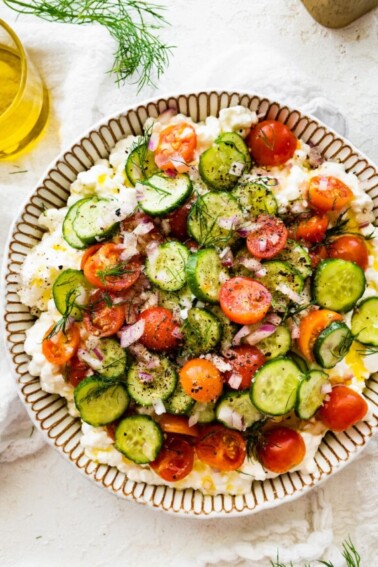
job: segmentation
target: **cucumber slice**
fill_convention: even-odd
[[[352,262],[340,259],[328,259],[320,262],[316,270],[312,285],[312,294],[315,301],[319,306],[341,313],[345,313],[352,309],[363,294],[366,286],[366,280],[363,270],[356,264]]]
[[[218,318],[221,324],[221,341],[220,346],[221,350],[228,350],[232,345],[233,338],[237,331],[238,327],[235,323],[231,322],[228,318],[223,312],[219,305],[211,305],[208,309]]]
[[[221,142],[229,143],[233,145],[236,149],[238,151],[244,156],[245,160],[245,168],[243,172],[244,173],[250,169],[252,161],[249,150],[243,138],[238,133],[234,132],[223,132],[215,141],[215,143],[218,144]]]
[[[251,400],[255,407],[263,413],[271,416],[287,414],[293,409],[296,401],[297,391],[304,376],[292,360],[286,357],[280,357],[267,362],[256,373],[252,382],[250,392]]]
[[[187,200],[192,191],[192,184],[188,175],[184,174],[178,174],[174,179],[161,174],[156,174],[139,185],[142,191],[142,198],[139,203],[143,211],[153,216],[163,216],[177,208]]]
[[[148,149],[147,144],[141,144],[131,151],[128,157],[125,168],[125,172],[131,184],[135,186],[137,182],[142,181],[150,177],[159,170],[155,162],[154,153]]]
[[[216,419],[215,414],[215,402],[209,402],[205,404],[198,402],[196,402],[190,412],[190,416],[197,414],[198,419],[198,423],[211,423]]]
[[[119,378],[125,374],[128,361],[127,353],[115,339],[105,338],[99,341],[93,349],[89,350],[90,359],[79,354],[79,358],[84,360],[89,366],[104,378],[113,379]],[[89,361],[93,359],[93,364]]]
[[[203,181],[210,187],[216,190],[223,191],[232,189],[237,182],[246,165],[246,156],[238,151],[233,143],[225,142],[220,142],[211,147],[200,155],[199,164],[199,173]]]
[[[174,312],[177,312],[191,307],[194,297],[188,285],[184,285],[184,287],[179,290],[175,292],[171,292],[159,289],[158,292],[158,305]]]
[[[288,357],[291,358],[301,371],[302,373],[306,374],[308,371],[308,367],[307,363],[304,358],[303,358],[295,352],[290,350],[287,354]]]
[[[164,403],[167,412],[173,414],[187,414],[193,407],[195,402],[183,389],[179,380],[173,393]]]
[[[227,393],[221,397],[217,404],[215,409],[216,419],[229,428],[244,431],[254,423],[262,419],[262,415],[251,402],[249,391],[240,391]]]
[[[313,350],[316,361],[324,368],[332,368],[345,357],[349,351],[353,341],[353,337],[352,333],[345,323],[336,320],[329,325],[320,333],[315,342]]]
[[[219,302],[219,294],[221,286],[229,277],[228,271],[223,267],[218,254],[215,249],[202,249],[190,256],[186,266],[186,275],[189,286],[193,294],[199,299],[213,303]]]
[[[263,266],[266,271],[266,274],[258,279],[263,285],[265,285],[272,294],[272,306],[274,310],[284,312],[290,301],[289,296],[281,291],[280,286],[283,289],[287,288],[296,294],[300,294],[303,290],[304,286],[304,281],[301,275],[286,262],[274,260],[272,261],[265,262]]]
[[[63,222],[62,231],[63,237],[69,245],[76,249],[85,249],[88,245],[87,243],[79,238],[74,229],[73,224],[79,209],[84,203],[91,200],[91,198],[85,198],[78,201],[71,206],[68,211]]]
[[[326,373],[318,370],[312,370],[307,375],[300,385],[298,390],[295,411],[299,418],[307,420],[312,418],[318,409],[320,408],[324,401],[326,394],[322,392],[323,386],[329,383],[329,378]]]
[[[305,279],[311,275],[312,271],[312,265],[310,256],[308,252],[305,248],[295,241],[289,239],[287,241],[285,249],[280,252],[275,258],[277,260],[281,260],[286,262],[293,268],[299,272],[303,279]]]
[[[113,234],[119,223],[109,219],[110,207],[112,206],[108,204],[112,202],[108,199],[99,199],[96,197],[92,197],[81,204],[73,221],[73,228],[79,238],[88,244],[91,244],[108,238]],[[114,202],[113,207],[114,210]]]
[[[262,351],[265,357],[269,359],[284,355],[290,350],[292,342],[290,332],[286,326],[280,325],[273,334],[266,338],[262,340],[256,345],[258,349]]]
[[[128,392],[133,399],[139,404],[143,406],[152,406],[154,402],[161,400],[165,400],[173,394],[178,380],[176,370],[167,358],[161,356],[159,368],[149,369],[141,363],[136,363],[131,366],[128,372],[126,381]],[[139,376],[140,372],[151,374],[154,379],[150,382],[143,382]]]
[[[144,415],[135,415],[124,418],[119,424],[115,433],[115,448],[122,453],[125,457],[138,464],[146,464],[156,459],[163,443],[164,437],[160,427],[151,417]]]
[[[203,353],[206,353],[214,348],[219,342],[221,338],[221,324],[217,317],[207,310],[199,308],[191,308],[188,313],[188,317],[185,321],[184,330],[186,347],[193,356],[196,356]]]
[[[186,279],[186,273],[185,268],[190,254],[188,249],[182,244],[176,241],[170,241],[157,247],[150,256],[146,259],[146,274],[151,282],[162,290],[171,291],[175,291],[180,289],[185,285]]]
[[[374,296],[361,301],[356,307],[353,314],[351,324],[353,334],[357,341],[365,345],[378,346],[378,297]]]
[[[208,247],[215,246],[223,248],[232,243],[238,238],[235,229],[243,220],[242,210],[233,196],[224,192],[210,192],[198,197],[191,207],[188,219],[188,230],[190,235],[203,247]],[[223,221],[223,228],[218,224]],[[226,226],[228,220],[230,228]]]
[[[242,208],[246,210],[250,215],[254,217],[264,213],[272,215],[276,215],[278,211],[278,207],[277,202],[271,190],[263,185],[256,182],[251,182],[249,183],[239,184],[233,189],[232,194],[238,201]]]
[[[122,382],[109,380],[99,376],[89,376],[79,383],[74,392],[74,401],[77,408],[83,421],[95,427],[108,424],[116,420],[125,412],[128,407],[130,399],[125,386]]]
[[[75,305],[70,311],[70,315],[75,318],[75,320],[81,321],[83,316],[83,311],[82,307],[86,304],[91,286],[84,276],[83,272],[79,270],[67,269],[60,273],[53,285],[53,297],[56,308],[61,314],[65,314],[74,301]]]

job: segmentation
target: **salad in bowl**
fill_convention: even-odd
[[[232,106],[199,123],[170,109],[145,123],[143,135],[125,137],[115,145],[108,159],[101,159],[72,183],[66,207],[45,209],[38,222],[47,231],[23,262],[18,293],[23,303],[31,308],[37,320],[26,332],[25,351],[30,356],[29,373],[40,378],[42,389],[66,398],[70,414],[82,418],[81,446],[93,461],[114,466],[132,480],[200,490],[203,494],[248,494],[253,480],[262,480],[296,470],[311,474],[315,469],[315,454],[327,430],[342,432],[370,415],[369,401],[363,394],[366,379],[378,368],[378,238],[373,225],[373,203],[356,176],[339,163],[324,160],[318,148],[304,143],[283,123],[260,116],[243,106]]]

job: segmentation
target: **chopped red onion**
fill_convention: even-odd
[[[360,228],[365,228],[370,225],[370,221],[365,221],[367,222],[364,222],[358,225],[359,228],[362,229]]]
[[[151,222],[147,221],[147,223],[145,222],[143,222],[136,227],[133,231],[134,234],[138,236],[139,235],[143,235],[147,234],[153,230],[154,228],[154,224]]]
[[[265,238],[260,238],[258,242],[258,246],[260,251],[261,252],[265,251],[267,246],[267,239]]]
[[[144,330],[145,323],[143,319],[141,319],[134,324],[125,327],[121,329],[120,338],[120,343],[122,348],[126,348],[140,339],[143,334]]]
[[[261,229],[262,225],[261,223],[249,221],[244,223],[243,224],[243,225],[239,227],[237,231],[238,233],[241,237],[245,237],[247,236],[249,232],[256,232]]]
[[[292,325],[291,332],[291,337],[294,339],[298,339],[300,335],[300,330],[299,326],[293,323]]]
[[[316,146],[312,146],[311,148],[310,146],[309,157],[309,161],[310,165],[312,168],[316,168],[320,166],[325,160],[325,159],[321,154],[320,148]]]
[[[332,391],[332,385],[329,383],[325,383],[327,384],[323,384],[321,388],[321,392],[323,395],[330,394]]]
[[[173,116],[177,115],[177,109],[173,107],[168,107],[166,110],[161,113],[158,117],[158,123],[159,121],[162,125],[166,124],[170,121]]]
[[[281,317],[278,315],[274,313],[270,313],[265,317],[265,321],[266,323],[270,323],[276,326],[280,325],[281,321]]]
[[[232,367],[230,363],[226,362],[223,358],[217,355],[213,354],[208,354],[204,355],[201,355],[200,358],[203,358],[208,360],[211,361],[218,370],[223,373],[224,372],[231,371]]]
[[[256,259],[251,257],[243,257],[239,260],[239,264],[243,265],[245,267],[249,270],[253,271],[257,271],[263,269],[263,265]]]
[[[238,389],[242,382],[242,376],[238,373],[237,372],[233,372],[229,378],[228,381],[229,386],[233,389]]]
[[[278,290],[285,295],[292,301],[299,304],[302,303],[302,297],[288,286],[285,284],[280,283],[277,287]]]
[[[143,200],[145,194],[143,186],[141,184],[137,184],[136,187],[136,198],[137,202],[139,202]]]
[[[96,347],[94,349],[93,347],[93,352],[98,359],[98,360],[102,361],[104,358],[104,356],[100,350]]]
[[[240,177],[242,174],[245,167],[245,163],[239,162],[233,162],[231,165],[231,166],[228,173],[235,176]]]
[[[149,383],[153,382],[154,378],[154,377],[152,374],[145,372],[140,371],[139,374],[139,380],[143,383]]]
[[[156,250],[159,245],[159,244],[156,240],[149,242],[146,246],[146,252],[147,256],[149,256],[153,254]]]
[[[258,277],[264,277],[267,273],[267,272],[266,268],[262,268],[260,269],[254,273]]]
[[[189,417],[188,423],[189,427],[191,427],[197,424],[199,419],[200,413],[199,411],[196,411],[193,415]]]
[[[101,366],[101,361],[97,359],[97,358],[93,356],[87,351],[83,349],[79,349],[77,352],[78,358],[82,361],[89,365],[93,370],[100,370]]]
[[[179,327],[175,327],[172,332],[172,334],[175,338],[180,339],[182,339],[184,337],[183,333],[180,329]]]
[[[264,323],[259,326],[256,330],[249,334],[245,339],[247,343],[251,345],[255,345],[259,343],[259,342],[273,334],[276,330],[276,326],[269,323]]]
[[[175,178],[177,175],[177,171],[173,169],[169,168],[165,170],[165,174],[169,177],[171,178]]]
[[[280,239],[279,235],[277,234],[272,234],[269,239],[271,243],[272,244],[274,245],[278,243]]]
[[[233,339],[232,344],[235,346],[240,345],[241,339],[250,334],[252,332],[251,331],[250,327],[246,325],[247,326],[243,326],[235,335]]]
[[[244,420],[242,416],[237,412],[234,410],[232,413],[231,420],[231,424],[233,428],[239,431],[244,431],[246,428],[244,424]]]
[[[166,409],[164,404],[162,400],[160,399],[155,399],[152,404],[155,412],[158,416],[159,415],[166,413]]]
[[[219,256],[221,260],[230,250],[231,250],[229,246],[228,246],[223,249],[223,250],[219,252]]]

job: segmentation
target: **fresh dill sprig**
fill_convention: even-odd
[[[162,75],[169,62],[169,57],[173,47],[162,42],[157,31],[168,24],[162,13],[165,8],[161,5],[138,0],[4,0],[5,4],[10,8],[22,14],[34,15],[48,21],[55,21],[64,23],[83,24],[96,23],[106,28],[118,45],[114,55],[114,62],[111,70],[117,77],[117,83],[123,83],[131,77],[136,76],[139,90],[148,85],[154,86],[153,76],[156,72],[157,78]]]
[[[366,346],[365,348],[357,350],[358,353],[365,357],[366,356],[371,356],[377,354],[378,354],[378,347],[370,346]]]
[[[349,210],[347,209],[338,216],[334,225],[326,231],[324,243],[325,244],[329,243],[333,238],[344,235],[344,234],[360,236],[362,238],[367,241],[373,240],[376,236],[375,231],[376,226],[369,234],[365,235],[360,232],[356,232],[348,229],[349,220],[346,216]]]
[[[46,337],[48,340],[60,332],[66,333],[66,326],[74,308],[81,308],[76,302],[76,300],[80,294],[80,289],[76,288],[68,292],[66,298],[66,305],[65,310],[62,316],[56,323]]]
[[[95,374],[90,377],[98,379],[96,386],[90,390],[86,396],[82,399],[82,403],[84,401],[87,403],[95,400],[101,397],[105,393],[109,391],[111,397],[113,397],[118,387],[123,381],[120,379],[109,379],[104,377],[99,374]]]
[[[106,283],[106,279],[110,277],[120,277],[126,274],[130,273],[134,273],[134,270],[127,269],[127,264],[123,263],[124,262],[119,262],[119,263],[107,268],[103,270],[99,270],[96,272],[96,276],[99,277],[102,283]]]

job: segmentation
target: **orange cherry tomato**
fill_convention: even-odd
[[[349,205],[353,199],[354,196],[352,191],[349,187],[336,177],[319,175],[311,178],[309,182],[308,191],[308,198],[310,207],[318,211],[323,212],[339,210]]]
[[[194,450],[191,444],[187,440],[173,436],[165,440],[157,458],[153,461],[149,463],[151,467],[160,477],[169,482],[179,481],[187,476],[193,470],[194,456]]]
[[[225,380],[228,381],[232,374],[236,373],[241,376],[242,380],[237,390],[244,390],[250,387],[255,372],[266,362],[266,358],[262,352],[257,347],[248,345],[239,345],[228,350],[230,356],[227,360],[232,367],[232,370],[224,373]]]
[[[173,318],[173,315],[171,311],[162,307],[150,307],[139,314],[139,320],[144,320],[144,330],[140,342],[148,349],[156,351],[166,351],[177,347],[179,343],[179,339],[174,334],[179,331],[179,327]]]
[[[294,467],[300,464],[304,459],[306,452],[306,447],[302,435],[298,432],[287,427],[276,427],[264,433],[263,437],[257,448],[257,455],[263,467],[273,472],[280,474],[287,472]]]
[[[192,161],[197,144],[197,138],[195,130],[189,123],[182,122],[180,123],[171,125],[166,128],[160,133],[158,145],[155,151],[155,161],[159,168],[163,170],[174,169],[178,171],[188,171],[187,163]]]
[[[94,244],[84,251],[84,253],[82,257],[80,269],[83,270],[86,263],[88,259],[92,256],[101,248],[103,244],[99,243],[100,244]]]
[[[120,257],[123,251],[113,242],[104,244],[88,258],[84,266],[84,274],[86,278],[90,283],[98,288],[116,292],[127,289],[133,285],[137,280],[141,272],[141,261],[136,257],[132,258],[126,262],[122,261]]]
[[[368,411],[368,404],[362,396],[352,389],[344,385],[338,385],[333,387],[328,399],[318,411],[317,416],[327,428],[337,432],[344,431],[363,419]]]
[[[75,387],[87,376],[90,369],[88,365],[77,357],[75,354],[69,361],[66,367],[65,374],[65,378]]]
[[[311,249],[309,252],[311,259],[312,270],[313,269],[315,269],[321,261],[326,259],[329,257],[327,249],[325,245],[320,245]]]
[[[363,238],[355,235],[342,235],[331,242],[328,246],[328,253],[330,258],[339,258],[356,263],[364,270],[366,270],[368,266],[368,250]]]
[[[185,392],[196,401],[205,403],[216,400],[222,392],[223,386],[223,379],[217,368],[209,361],[205,359],[192,359],[184,364],[180,371],[180,382]]]
[[[271,303],[271,294],[262,284],[250,278],[239,276],[228,280],[221,286],[220,295],[220,305],[225,315],[232,321],[244,325],[252,324],[262,320],[268,311]]]
[[[248,144],[252,156],[256,163],[263,166],[275,166],[284,164],[288,160],[292,158],[297,147],[297,139],[291,130],[287,126],[276,120],[264,120],[256,125],[252,130],[248,139]]]
[[[324,309],[312,311],[301,320],[299,328],[299,337],[298,341],[299,347],[304,356],[310,361],[314,361],[314,358],[312,350],[315,342],[320,333],[331,323],[334,321],[342,320],[342,316],[335,312]]]
[[[193,437],[199,437],[199,430],[197,426],[189,426],[187,417],[180,415],[174,415],[166,413],[160,416],[157,419],[158,422],[163,431],[167,433],[185,435]]]
[[[106,299],[103,292],[99,290],[91,296],[83,317],[84,324],[88,332],[98,337],[108,337],[118,332],[124,323],[125,317],[125,311],[123,306],[117,305],[111,306]]]
[[[46,334],[42,342],[42,351],[46,359],[51,363],[57,365],[62,365],[68,362],[76,353],[78,349],[80,341],[80,333],[79,326],[74,322],[68,329],[59,331],[50,338],[47,338],[53,328],[52,326]]]
[[[203,462],[214,468],[224,471],[230,471],[238,469],[244,462],[246,454],[246,443],[242,435],[238,432],[227,428],[221,425],[214,425],[205,428],[203,434],[196,443],[195,447],[198,458]]]
[[[282,220],[274,216],[262,214],[258,216],[255,223],[261,227],[247,234],[247,247],[250,253],[255,257],[261,259],[270,259],[283,250],[286,244],[288,232]]]
[[[292,229],[292,237],[297,240],[303,240],[312,244],[317,244],[323,241],[328,227],[329,221],[328,217],[325,215],[318,215],[316,216],[312,216],[311,218],[300,221],[299,224]]]

